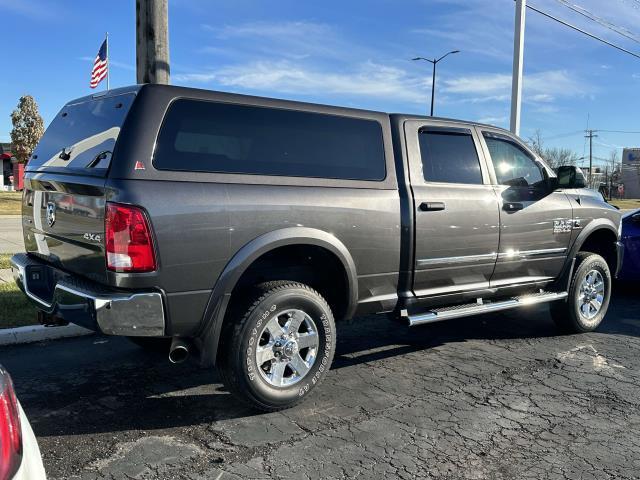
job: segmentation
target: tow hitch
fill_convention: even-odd
[[[52,327],[65,326],[70,323],[60,317],[40,311],[38,311],[37,314],[38,323],[46,327]]]

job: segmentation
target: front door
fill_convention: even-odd
[[[560,272],[567,256],[573,225],[572,206],[565,192],[550,189],[548,178],[554,174],[516,138],[499,131],[482,128],[478,130],[486,156],[490,159],[491,174],[495,190],[500,202],[500,242],[496,267],[491,280],[492,287],[525,283],[543,283],[553,280]]]
[[[410,168],[411,187],[413,192],[415,227],[414,292],[417,296],[440,295],[487,288],[492,274],[497,256],[499,237],[499,213],[497,195],[490,183],[489,171],[484,161],[477,134],[471,127],[462,127],[458,124],[438,121],[410,121],[404,124]]]

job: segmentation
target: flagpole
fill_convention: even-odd
[[[106,51],[107,71],[107,90],[110,90],[110,68],[109,47],[109,35],[107,31],[105,35],[106,37]]]

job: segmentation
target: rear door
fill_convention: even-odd
[[[56,265],[99,281],[106,279],[106,268],[104,250],[104,220],[106,196],[105,180],[118,136],[136,94],[128,93],[106,97],[88,98],[67,104],[52,121],[27,164],[23,200],[23,230],[26,251],[34,254]]]
[[[494,269],[499,241],[499,215],[497,198],[491,184],[475,129],[458,124],[438,121],[411,120],[405,123],[405,130],[415,213],[414,293],[418,296],[437,295],[487,288]]]
[[[560,273],[567,255],[573,224],[572,207],[566,194],[559,190],[549,191],[547,179],[550,175],[555,175],[516,138],[502,131],[479,127],[478,131],[490,166],[495,190],[500,202],[500,243],[495,271],[491,280],[491,287],[551,281]]]

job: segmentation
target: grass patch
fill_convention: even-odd
[[[0,215],[20,215],[21,213],[22,192],[0,192]]]
[[[621,209],[640,209],[640,199],[612,199],[609,203]]]
[[[13,254],[6,254],[2,253],[4,254],[0,254],[0,269],[6,269],[11,268],[10,262],[10,258],[11,258]]]
[[[17,286],[13,281],[8,283],[0,283],[0,329],[37,324],[37,310]]]

